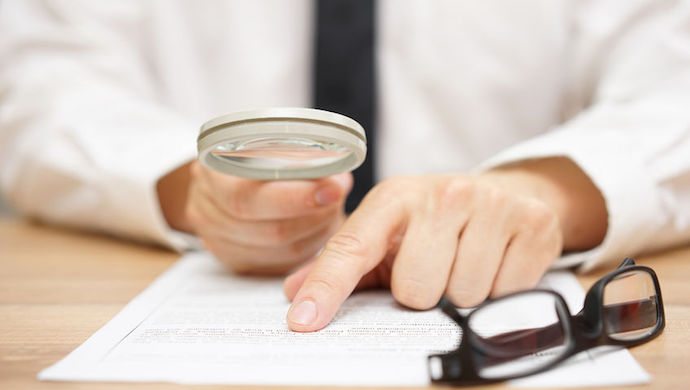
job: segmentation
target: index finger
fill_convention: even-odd
[[[405,210],[400,202],[375,196],[367,197],[336,234],[328,242],[295,296],[287,316],[288,327],[295,331],[306,332],[319,330],[328,324],[344,301],[352,292],[362,277],[376,266],[384,257],[388,249],[390,239],[398,230],[405,218]]]

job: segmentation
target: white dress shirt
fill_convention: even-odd
[[[378,9],[379,137],[377,171],[379,177],[437,172],[466,172],[521,160],[564,155],[577,163],[603,193],[610,218],[604,242],[594,250],[560,259],[560,266],[584,262],[583,269],[646,251],[690,242],[690,1],[643,0],[571,0],[475,1],[379,0]],[[181,248],[185,242],[166,225],[154,192],[158,178],[195,157],[195,140],[200,124],[214,116],[262,106],[310,106],[313,14],[311,1],[69,1],[0,0],[0,185],[10,202],[22,212],[45,220]]]

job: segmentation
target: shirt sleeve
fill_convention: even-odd
[[[168,227],[159,208],[155,186],[159,178],[173,169],[194,158],[196,129],[198,124],[161,102],[156,92],[155,78],[142,53],[146,50],[141,44],[142,8],[137,2],[48,2],[7,0],[0,3],[0,115],[0,186],[8,200],[20,211],[41,220],[100,231],[136,240],[161,244],[180,249],[189,245],[188,240]]]
[[[583,272],[608,262],[619,262],[622,258],[690,242],[690,28],[690,2],[638,2],[645,6],[625,13],[611,12],[611,2],[603,1],[580,11],[574,43],[576,60],[571,94],[591,83],[591,100],[583,110],[550,132],[509,148],[485,162],[479,169],[485,169],[522,160],[560,156],[570,158],[588,175],[604,196],[608,213],[608,231],[601,245],[587,252],[570,254],[561,258],[556,267],[579,265]]]

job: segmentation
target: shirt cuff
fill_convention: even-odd
[[[90,156],[91,163],[95,165],[93,172],[97,172],[98,177],[93,180],[101,195],[101,210],[95,210],[97,214],[96,223],[99,229],[140,242],[154,243],[180,251],[197,246],[192,236],[173,230],[167,223],[160,207],[156,188],[158,180],[166,174],[196,158],[196,133],[197,123],[161,110],[132,118],[125,123],[114,121],[102,121],[110,126],[97,137],[88,137],[84,135],[76,134],[75,139]],[[78,129],[86,131],[87,126],[77,126]]]

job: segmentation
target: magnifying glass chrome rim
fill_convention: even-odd
[[[221,116],[210,120],[203,124],[197,139],[198,159],[205,165],[217,171],[232,175],[261,180],[276,180],[309,179],[323,177],[343,172],[352,171],[362,164],[366,156],[366,136],[363,128],[354,120],[344,115],[322,110],[306,108],[279,107],[237,112]],[[277,137],[305,139],[323,143],[333,143],[349,152],[344,157],[322,165],[278,168],[254,167],[220,158],[212,153],[220,145],[232,142],[239,143],[265,138]]]

